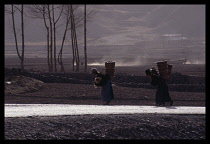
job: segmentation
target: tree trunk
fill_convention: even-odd
[[[61,72],[65,72],[62,59],[62,55],[63,47],[66,35],[67,31],[67,27],[64,32],[64,34],[61,47],[58,57],[58,62],[61,66]],[[67,26],[68,26],[68,25],[67,24]]]
[[[73,20],[72,16],[73,18],[72,11],[72,4],[70,7],[70,12],[71,26],[71,35],[72,49],[73,58],[72,61],[72,69],[74,72],[75,68],[75,51],[74,42],[73,29]]]
[[[24,70],[24,50],[25,46],[24,45],[24,21],[23,16],[24,10],[23,12],[24,8],[23,10],[23,3],[22,5],[21,9],[22,7],[21,12],[21,19],[22,23],[21,21],[22,33],[22,54],[21,65],[21,69]]]
[[[49,38],[49,27],[47,25],[45,15],[45,6],[43,6],[43,17],[45,26],[47,30],[47,57],[48,69],[49,73],[51,71],[50,58],[49,57],[50,53],[50,49]]]
[[[77,73],[79,70],[79,64],[80,66],[79,61],[79,54],[77,42],[77,38],[75,25],[74,16],[72,5],[71,6],[71,22],[72,26],[71,24],[72,38],[72,45],[74,46],[72,46],[74,49],[75,55],[76,69]]]
[[[50,72],[53,72],[53,35],[52,22],[50,12],[50,7],[48,4],[48,11],[50,26],[50,63],[51,69],[50,67]]]
[[[58,62],[61,66],[61,72],[65,72],[62,59],[62,55],[63,47],[66,35],[68,26],[68,22],[67,21],[66,26],[64,33],[61,47],[58,57]]]
[[[56,24],[54,16],[54,7],[52,4],[52,8],[53,20],[53,25],[54,39],[54,67],[56,73],[57,71],[57,66],[56,62],[57,64],[56,59]]]
[[[86,39],[86,3],[84,6],[84,50],[85,64],[84,71],[87,72],[87,52]]]
[[[15,24],[14,11],[14,7],[12,4],[12,11],[11,15],[12,13],[12,18],[13,28],[15,40],[16,49],[18,56],[20,60],[22,59],[20,53],[19,52],[17,38],[16,29]]]
[[[62,54],[63,48],[66,36],[68,28],[69,22],[70,22],[70,18],[69,13],[67,13],[66,21],[66,25],[64,33],[61,47],[58,57],[58,62],[61,66],[61,72],[65,72],[64,65],[63,67]],[[68,8],[68,12],[69,12],[69,6]]]

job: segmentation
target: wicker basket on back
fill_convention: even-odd
[[[114,77],[115,69],[115,62],[111,61],[107,61],[106,63],[105,61],[105,73],[109,75],[110,75],[111,79],[112,78]]]
[[[163,79],[168,80],[170,77],[172,69],[172,65],[171,64],[167,64],[167,61],[163,61],[161,62],[157,62],[157,64],[158,70],[160,75]]]

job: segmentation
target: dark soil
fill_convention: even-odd
[[[89,115],[67,116],[33,117],[5,118],[5,127],[4,131],[6,140],[17,139],[21,140],[30,139],[36,140],[41,139],[55,140],[60,139],[117,139],[136,139],[140,140],[145,139],[182,139],[205,140],[206,127],[205,122],[205,115],[181,115],[147,114],[133,114],[129,115]],[[28,71],[22,72],[16,72],[16,75],[5,73],[5,82],[14,81],[10,84],[5,84],[5,103],[24,104],[82,104],[99,105],[103,103],[100,100],[100,89],[93,88],[92,79],[89,73],[79,73],[81,74],[72,73],[67,76],[59,77],[59,74],[44,74],[42,69],[37,76],[37,71],[36,71],[29,75]],[[128,67],[122,68],[124,69],[119,68],[118,73],[113,81],[113,87],[115,98],[110,104],[113,105],[154,105],[156,88],[150,87],[148,82],[143,75],[137,75],[136,68]],[[179,68],[180,71],[174,75],[175,80],[169,83],[169,93],[174,102],[174,106],[205,106],[205,78],[200,76],[206,75],[201,67],[198,68],[191,66],[189,71],[184,72],[194,77],[180,73],[184,68]]]
[[[78,104],[102,104],[100,97],[100,89],[93,88],[93,85],[85,84],[74,84],[52,83],[47,83],[44,87],[38,91],[23,93],[11,95],[5,95],[5,103],[18,103],[31,104],[29,103],[36,104]],[[137,88],[123,87],[114,85],[113,90],[115,95],[115,99],[109,104],[114,105],[154,105],[155,101],[155,95],[156,89],[151,89]],[[171,97],[174,101],[174,106],[205,106],[205,93],[203,92],[196,93],[192,92],[179,92],[171,91],[170,94]]]
[[[92,81],[93,77],[89,74],[85,73],[44,73],[36,72],[36,73],[28,71],[18,72],[18,69],[6,69],[5,86],[5,103],[36,103],[40,104],[44,103],[63,104],[101,104],[100,97],[100,88],[98,89],[94,88]],[[148,80],[141,76],[133,76],[126,74],[116,74],[115,78],[113,78],[113,89],[115,97],[111,104],[114,105],[153,105],[155,101],[156,88],[150,85]],[[201,78],[197,81],[197,84],[191,80],[187,77],[180,74],[175,74],[171,77],[175,77],[178,79],[169,85],[170,95],[173,100],[175,106],[205,106],[205,94],[204,87],[205,79]],[[195,79],[200,77],[195,77],[191,79]],[[6,83],[11,82],[11,85]]]
[[[36,117],[5,118],[5,139],[16,140],[63,140],[67,139],[84,140],[90,139],[91,140],[100,140],[98,139],[107,140],[119,140],[123,139],[138,140],[158,140],[162,139],[177,140],[206,140],[205,131],[205,115],[184,115],[144,114],[133,114],[131,115],[89,115],[67,116]]]

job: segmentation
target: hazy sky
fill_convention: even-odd
[[[151,57],[177,59],[181,59],[185,58],[196,63],[205,63],[205,16],[205,5],[87,5],[87,9],[95,10],[96,12],[88,22],[87,25],[87,36],[88,56],[97,56],[102,57],[102,61],[104,56],[110,56],[114,60],[118,57],[134,57],[138,63],[140,62],[142,57]],[[24,17],[25,31],[26,56],[31,57],[46,57],[46,47],[47,41],[46,30],[42,19],[33,19],[28,17]],[[11,56],[15,55],[15,46],[7,46],[15,44],[13,31],[12,30],[12,26],[11,15],[5,15],[5,56]],[[79,29],[77,29],[78,43],[81,56],[84,50],[83,49],[84,40],[83,39],[83,26]],[[69,50],[69,45],[71,45],[70,36],[70,32],[68,32],[66,39],[66,48],[64,48],[64,57],[68,57],[72,54]],[[57,45],[61,44],[61,40],[63,36],[64,25],[61,25],[57,30],[56,37],[57,35]],[[18,36],[18,42],[21,43],[21,38],[20,23],[20,16],[16,15],[15,20],[16,20]],[[81,12],[83,17],[83,5],[81,5]],[[60,24],[64,21],[61,18]],[[31,50],[36,50],[36,52],[31,52]]]
[[[96,13],[88,23],[87,28],[88,34],[87,36],[89,44],[98,45],[134,45],[140,40],[152,40],[156,36],[152,34],[165,34],[182,33],[186,35],[193,36],[204,36],[205,32],[205,5],[87,5],[87,9],[96,9]],[[43,20],[39,19],[32,19],[25,16],[25,41],[33,43],[33,42],[46,43],[46,31],[44,25]],[[5,15],[5,43],[14,43],[14,37],[12,31],[12,26],[11,15]],[[57,35],[58,40],[62,40],[64,26],[60,26]],[[83,29],[78,32],[78,39],[83,41],[82,33]],[[18,14],[15,19],[17,25],[20,25],[20,17]],[[20,37],[20,29],[18,29],[18,33]]]

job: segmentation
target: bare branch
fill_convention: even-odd
[[[43,12],[44,12],[45,12],[46,17],[44,18],[47,19],[48,19],[48,11],[44,11],[43,10],[43,8],[44,6],[46,10],[47,5],[30,5],[26,7],[28,11],[27,16],[32,18],[36,18],[43,19]]]
[[[5,13],[10,14],[12,14],[12,11],[9,6],[10,5],[6,5],[5,8]]]
[[[63,11],[63,7],[64,7],[62,4],[62,8],[59,16],[55,23],[57,23],[61,16]]]
[[[14,9],[15,8],[20,12],[22,11],[19,9],[20,8],[14,5]]]

